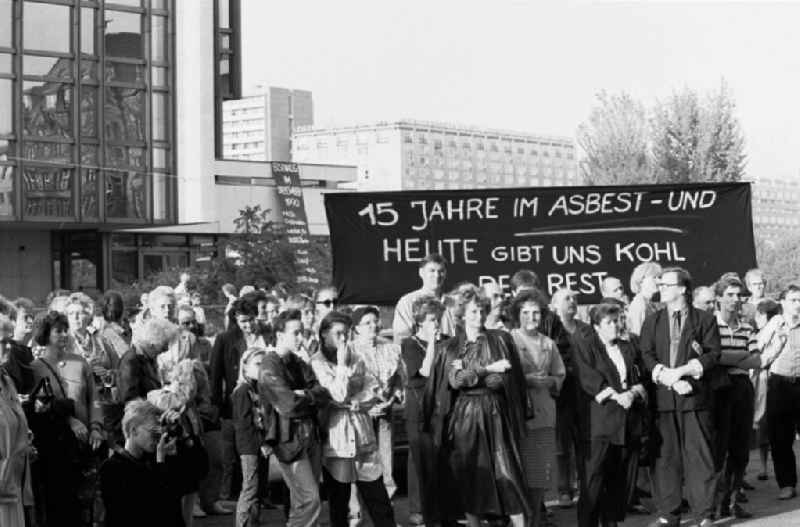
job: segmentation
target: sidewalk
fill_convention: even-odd
[[[755,516],[751,519],[734,521],[730,519],[717,520],[714,525],[730,525],[760,527],[800,526],[800,497],[785,501],[776,500],[778,489],[771,473],[769,481],[758,481],[756,477],[758,470],[757,451],[752,451],[751,462],[745,479],[757,489],[747,492],[749,502],[742,505]],[[577,525],[575,507],[568,509],[550,508],[554,513],[554,523],[560,527],[572,527]],[[234,527],[234,515],[210,517],[196,520],[195,527]],[[394,503],[396,520],[399,525],[406,525],[408,518],[408,501],[405,496],[395,497]],[[285,524],[282,512],[278,510],[262,511],[261,526],[277,526]],[[622,525],[626,527],[646,527],[655,517],[646,515],[634,515],[628,517]],[[320,525],[325,526],[329,525],[327,503],[324,502]],[[796,441],[795,452],[800,460],[800,445]],[[684,525],[691,524],[685,520]]]

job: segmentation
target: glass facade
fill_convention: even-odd
[[[53,221],[77,223],[163,224],[176,222],[176,179],[169,174],[174,165],[173,72],[173,1],[143,0],[86,1],[80,0],[0,0],[0,219],[15,221]]]

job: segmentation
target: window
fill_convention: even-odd
[[[0,79],[0,136],[12,134],[13,132],[13,103],[12,80],[8,79]]]
[[[163,16],[153,16],[151,19],[151,60],[158,62],[163,62],[167,60],[167,18]]]
[[[67,53],[71,53],[70,38],[70,12],[71,8],[67,6],[29,2],[25,1],[23,5],[23,46],[25,50],[49,51]]]
[[[105,10],[105,37],[106,55],[110,57],[133,58],[144,59],[144,44],[142,36],[143,17],[139,14],[119,11]]]
[[[69,138],[73,137],[72,126],[73,94],[73,85],[48,82],[40,82],[24,81],[23,86],[23,133],[32,136],[39,136]]]
[[[12,47],[12,37],[13,9],[12,0],[0,0],[0,47]]]
[[[73,76],[73,61],[69,59],[57,57],[48,57],[28,55],[24,55],[23,60],[23,74],[27,76],[33,76],[54,79],[72,80]]]
[[[88,55],[93,55],[97,54],[95,42],[96,42],[96,20],[97,10],[93,8],[81,8],[81,52]]]
[[[166,94],[157,92],[152,94],[152,141],[165,141],[169,139],[169,133],[168,106]]]

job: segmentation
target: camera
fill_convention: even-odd
[[[161,421],[162,431],[166,434],[168,439],[179,438],[183,436],[183,428],[180,422],[177,420],[173,422],[169,422],[166,418],[166,415],[162,415]]]

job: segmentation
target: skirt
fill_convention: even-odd
[[[506,415],[497,395],[488,390],[477,390],[472,392],[459,394],[450,417],[448,435],[450,464],[464,512],[476,515],[488,515],[501,516],[528,513],[527,489],[521,458]]]
[[[551,487],[555,470],[555,457],[556,449],[555,430],[551,428],[541,428],[528,431],[528,435],[520,440],[520,451],[528,487],[532,489],[545,489]]]

